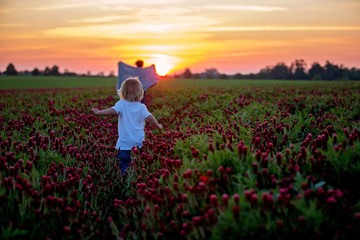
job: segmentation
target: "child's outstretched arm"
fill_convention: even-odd
[[[105,116],[112,115],[119,115],[116,112],[113,108],[109,108],[102,110],[96,109],[98,108],[93,108],[92,111],[95,115]]]
[[[162,130],[162,128],[163,128],[161,124],[159,124],[155,118],[156,117],[154,117],[151,115],[150,115],[144,119],[156,128],[160,130]]]

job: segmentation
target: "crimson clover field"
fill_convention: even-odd
[[[126,179],[121,178],[115,147],[117,136],[117,117],[95,117],[90,111],[91,107],[105,108],[113,106],[117,100],[114,88],[18,90],[2,90],[0,100],[0,209],[1,239],[240,239],[351,239],[360,237],[360,82],[325,82],[314,84],[299,84],[295,82],[259,84],[248,85],[179,87],[173,88],[161,84],[147,92],[148,108],[164,127],[162,133],[146,125],[146,137],[142,151],[133,150],[133,160]]]

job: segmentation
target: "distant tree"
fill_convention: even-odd
[[[193,78],[198,79],[202,78],[201,77],[199,73],[195,73],[194,75],[193,73]]]
[[[308,76],[307,75],[305,71],[306,67],[306,64],[304,60],[302,59],[298,60],[294,60],[296,61],[293,63],[294,68],[295,66],[294,73],[294,79],[307,79]]]
[[[323,79],[328,80],[340,79],[342,77],[343,73],[343,66],[339,66],[328,61],[326,61],[326,63],[324,67]]]
[[[8,63],[10,64],[8,65],[5,72],[3,73],[6,75],[18,75],[18,73],[13,64],[12,63]]]
[[[274,67],[268,66],[263,69],[262,68],[258,74],[258,78],[267,79],[291,79],[292,77],[292,67],[288,67],[285,63],[279,62],[281,63],[277,63]]]
[[[314,62],[308,72],[309,79],[316,80],[322,80],[322,76],[324,72],[324,69],[318,62]]]
[[[221,75],[220,74],[217,70],[216,68],[211,68],[209,69],[205,69],[205,73],[204,73],[206,78],[212,79],[217,78]]]
[[[246,78],[251,79],[259,79],[258,75],[253,73],[250,73],[250,74],[246,76]]]
[[[79,76],[74,72],[64,71],[63,77],[64,76],[69,76],[67,77],[72,76]]]
[[[30,73],[34,76],[36,76],[40,75],[40,72],[38,68],[34,68],[34,70]]]
[[[114,71],[110,71],[109,75],[107,76],[112,77],[116,76],[114,75]]]
[[[341,80],[350,80],[350,76],[349,78],[350,74],[350,70],[347,68],[343,68],[342,66],[342,75]]]
[[[187,68],[184,73],[184,78],[189,78],[187,79],[192,78],[192,74],[189,68]]]
[[[272,67],[270,66],[266,66],[265,68],[261,69],[259,73],[257,74],[260,79],[270,79],[272,78],[271,74],[272,70]]]
[[[88,70],[86,75],[88,76],[91,76],[91,72],[89,71]]]
[[[59,75],[59,67],[55,65],[50,69],[50,75],[55,76]]]
[[[243,77],[244,76],[240,73],[236,73],[233,77],[235,79],[242,79]]]
[[[43,73],[46,77],[47,76],[51,75],[51,69],[48,67],[46,67]]]
[[[360,69],[357,69],[354,67],[350,69],[348,73],[348,76],[350,80],[360,80]]]
[[[285,63],[278,63],[271,71],[272,80],[273,79],[291,79],[292,73],[292,69],[288,67]]]
[[[218,77],[221,79],[229,79],[228,75],[224,74],[222,74]]]

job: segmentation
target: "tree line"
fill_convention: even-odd
[[[341,65],[334,64],[327,60],[323,66],[317,62],[314,62],[308,69],[306,63],[303,59],[293,61],[289,66],[282,62],[280,62],[273,66],[267,66],[256,73],[245,74],[237,73],[233,75],[228,75],[219,73],[215,68],[205,69],[205,72],[193,74],[189,68],[186,69],[183,74],[177,75],[175,77],[194,78],[211,78],[226,79],[230,78],[235,79],[277,79],[310,80],[360,80],[360,69],[354,67],[350,68],[344,67],[341,63]]]
[[[27,70],[23,71],[17,71],[14,65],[15,64],[9,63],[6,69],[2,74],[0,71],[0,75],[16,76],[17,75],[36,76],[98,76],[103,77],[106,75],[102,72],[97,73],[99,74],[93,75],[92,75],[90,71],[89,71],[85,74],[78,74],[74,72],[70,72],[66,68],[62,74],[59,70],[59,66],[55,65],[51,67],[47,67],[46,66],[44,70],[40,70],[37,68],[35,68],[31,71]],[[110,77],[114,77],[114,73],[112,70],[108,76]]]
[[[203,79],[210,79],[214,78],[221,79],[282,79],[305,80],[360,80],[360,69],[354,67],[350,68],[344,67],[341,63],[341,65],[334,64],[327,60],[323,66],[317,62],[312,63],[308,69],[306,62],[302,59],[293,61],[289,66],[282,62],[280,62],[273,66],[267,66],[256,73],[245,74],[237,73],[233,75],[228,75],[223,73],[219,73],[216,68],[210,68],[201,73],[192,73],[190,68],[185,69],[184,73],[178,75],[174,75],[174,77]],[[21,72],[18,72],[13,64],[10,62],[6,69],[2,74],[0,71],[0,75],[24,75],[41,76],[39,75],[48,76],[79,76],[76,72],[70,72],[65,69],[64,73],[59,73],[59,67],[55,65],[52,67],[47,67],[43,70],[35,68],[31,71],[26,70]],[[101,72],[96,75],[91,75],[90,70],[85,74],[80,74],[80,76],[98,76],[104,77],[105,76],[103,72]],[[115,76],[113,71],[111,71],[108,77],[113,77]]]

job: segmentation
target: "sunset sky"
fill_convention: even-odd
[[[36,67],[42,70],[47,66],[58,65],[62,73],[65,69],[85,74],[88,70],[93,74],[101,72],[108,74],[111,70],[117,75],[117,62],[120,60],[133,66],[137,59],[144,59],[145,66],[155,64],[160,74],[178,72],[188,67],[194,72],[202,72],[206,68],[216,67],[219,72],[227,74],[257,72],[266,66],[282,62],[289,64],[296,59],[303,59],[310,65],[315,61],[324,64],[326,60],[349,67],[360,67],[360,0],[354,0],[234,0],[76,0],[0,0],[0,71],[4,71],[10,62],[14,64],[17,70],[32,70]]]

